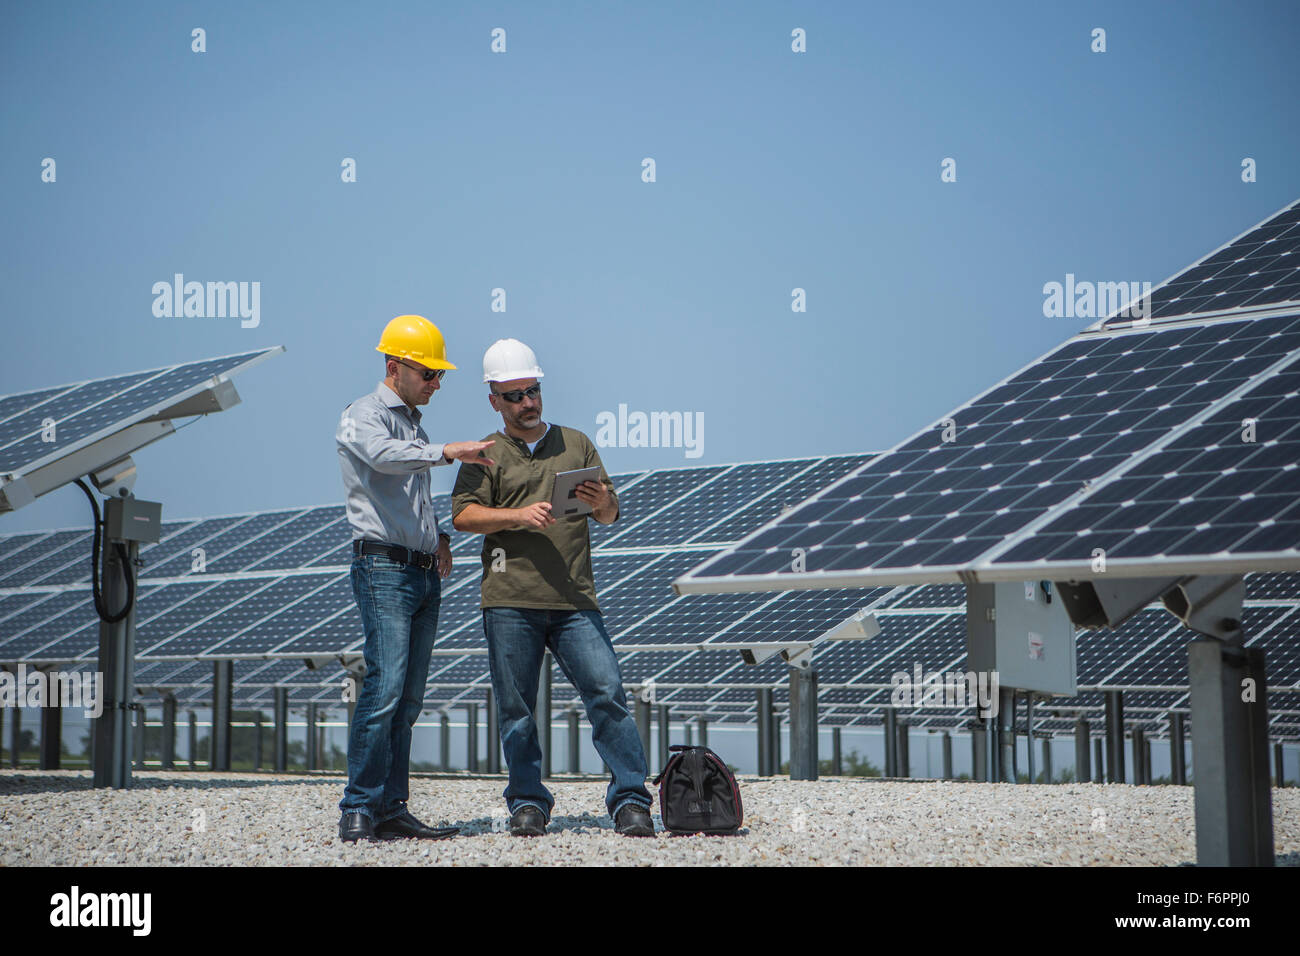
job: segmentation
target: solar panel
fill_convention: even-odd
[[[868,461],[876,455],[846,455],[819,459],[813,464],[739,510],[702,529],[692,540],[722,542],[731,542],[743,537],[785,511],[801,503],[809,497]]]
[[[0,422],[0,472],[24,473],[109,433],[163,414],[172,407],[212,387],[214,378],[228,376],[283,350],[277,347],[70,385],[4,398],[3,410],[8,413]]]
[[[860,609],[870,607],[892,589],[886,588],[861,589],[848,588],[832,590],[797,592],[778,595],[759,612],[740,624],[716,636],[711,643],[784,642],[810,642]]]
[[[1300,574],[1288,573],[1257,573],[1246,576],[1245,581],[1247,589],[1246,600],[1300,600]]]
[[[709,466],[693,468],[675,469],[653,472],[626,489],[618,489],[620,511],[618,520],[609,526],[589,520],[590,539],[593,547],[603,546],[606,540],[623,533],[672,502],[699,488],[703,483],[722,473],[728,466]]]
[[[1248,392],[1215,411],[1119,477],[1105,482],[1043,527],[996,559],[994,563],[1090,559],[1099,547],[1110,558],[1262,553],[1284,551],[1300,552],[1300,369],[1287,369],[1260,379]]]
[[[1137,451],[1164,446],[1183,426],[1265,372],[1284,367],[1300,353],[1300,315],[1079,336],[948,416],[953,426],[928,429],[692,571],[674,585],[683,593],[705,590],[771,590],[887,582],[923,583],[927,578],[958,579],[958,570],[975,565],[1072,496],[1082,496],[1097,481],[1133,462]]]
[[[725,516],[747,505],[757,495],[795,475],[809,466],[811,460],[766,462],[733,466],[712,480],[704,483],[682,500],[667,505],[621,532],[605,536],[603,547],[621,548],[674,545],[684,543]]]
[[[1300,202],[1292,204],[1163,283],[1150,294],[1148,317],[1153,319],[1238,309],[1252,309],[1300,301]],[[1110,328],[1133,320],[1125,318],[1112,318],[1103,323]]]
[[[60,577],[60,572],[67,572],[82,579],[89,579],[91,564],[90,560],[93,539],[90,532],[74,531],[56,533],[46,540],[25,550],[31,555],[31,560],[0,581],[0,587],[18,587],[50,583]],[[44,555],[37,557],[36,552],[46,550]]]

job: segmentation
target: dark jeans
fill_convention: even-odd
[[[633,715],[629,712],[616,657],[599,612],[593,610],[571,611],[516,608],[484,608],[483,616],[488,645],[492,684],[498,710],[500,738],[509,772],[509,782],[504,794],[511,815],[526,803],[538,807],[549,821],[555,799],[542,783],[540,742],[535,714],[541,665],[548,646],[561,669],[580,694],[593,732],[593,745],[612,773],[604,802],[612,818],[625,803],[635,803],[649,810],[653,801],[645,785],[647,761]]]
[[[342,812],[361,811],[378,824],[403,812],[408,798],[409,759],[413,725],[421,714],[441,596],[441,583],[436,569],[425,570],[378,555],[354,556],[350,577],[365,631],[364,657],[366,673],[353,715],[348,744],[348,783],[339,806]]]

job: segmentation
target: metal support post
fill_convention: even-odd
[[[951,733],[947,731],[943,731],[941,739],[942,749],[942,775],[945,780],[954,780],[953,767],[953,750]]]
[[[1103,750],[1103,740],[1097,737],[1094,741],[1093,782],[1097,783],[1101,783],[1105,782],[1105,764]]]
[[[708,747],[708,720],[702,717],[698,719],[699,737],[699,746]]]
[[[578,710],[570,710],[567,715],[568,732],[567,736],[568,750],[568,772],[575,774],[580,773],[580,716]]]
[[[57,770],[61,765],[62,710],[60,698],[56,691],[49,694],[41,713],[40,744],[39,749],[40,769]]]
[[[910,742],[909,738],[910,728],[906,722],[899,722],[897,730],[898,734],[897,751],[897,776],[905,778],[910,777]]]
[[[254,745],[253,758],[253,770],[260,770],[263,759],[263,716],[262,711],[258,710],[254,712],[254,734],[253,741]]]
[[[1198,863],[1203,866],[1270,866],[1275,863],[1267,746],[1268,721],[1264,650],[1211,639],[1196,639],[1189,643],[1190,702],[1194,726],[1192,739],[1195,780],[1195,814]]]
[[[232,735],[233,662],[229,660],[219,660],[214,663],[213,685],[212,734],[214,759],[211,769],[221,771],[231,770]]]
[[[843,776],[842,743],[842,728],[838,727],[832,728],[832,760],[831,773],[835,776]]]
[[[485,705],[487,725],[487,751],[486,772],[493,774],[500,773],[500,760],[499,717],[493,690],[489,687],[486,692],[486,701]]]
[[[1041,741],[1042,745],[1042,754],[1043,774],[1044,782],[1049,784],[1053,782],[1053,772],[1051,746],[1051,738],[1044,736]]]
[[[440,714],[440,744],[439,753],[441,770],[445,772],[451,770],[450,753],[450,725],[448,713],[444,710]]]
[[[288,748],[288,687],[277,686],[273,689],[274,723],[274,771],[281,774],[287,770]]]
[[[162,703],[162,722],[160,744],[160,760],[161,768],[165,770],[175,770],[175,734],[176,712],[177,703],[174,695],[168,693],[163,696]]]
[[[988,720],[972,720],[971,731],[972,768],[971,777],[973,781],[987,782],[989,778],[987,732],[986,727]]]
[[[639,693],[635,696],[634,705],[634,717],[641,743],[642,749],[648,763],[651,750],[651,704]]]
[[[670,737],[670,708],[666,705],[658,705],[658,769],[663,769],[666,765],[669,757]]]
[[[1017,783],[1016,751],[1014,727],[1015,719],[1016,692],[1014,688],[1000,687],[999,691],[1000,703],[996,718],[997,734],[997,747],[995,756],[996,768],[994,779],[1003,782]]]
[[[1187,781],[1186,766],[1185,728],[1185,715],[1178,713],[1171,713],[1170,718],[1171,777],[1173,783],[1177,785],[1186,785]]]
[[[817,780],[819,767],[817,718],[818,714],[818,680],[816,671],[812,668],[790,668],[789,681],[790,732],[790,756],[789,767],[791,780]]]
[[[1273,746],[1273,754],[1274,772],[1276,785],[1279,789],[1285,787],[1284,768],[1284,758],[1283,747],[1280,742],[1275,742]]]
[[[757,710],[756,714],[758,758],[758,776],[771,776],[775,773],[772,764],[772,748],[771,739],[773,722],[772,717],[772,692],[770,688],[759,688],[757,692]]]
[[[466,768],[471,774],[479,771],[478,758],[478,703],[468,703],[465,708],[466,712],[467,727],[466,746],[467,744]]]
[[[1141,728],[1135,726],[1131,732],[1131,742],[1133,757],[1133,768],[1134,784],[1141,785],[1145,783],[1145,774],[1142,762],[1145,749],[1143,745],[1144,734]]]
[[[772,731],[769,739],[772,747],[771,765],[773,769],[773,775],[779,775],[781,771],[781,751],[781,716],[774,708],[772,714]]]
[[[317,757],[318,751],[318,724],[317,720],[318,706],[316,702],[309,702],[306,706],[306,770],[310,772],[318,769]]]
[[[1090,745],[1090,729],[1089,722],[1080,715],[1075,722],[1075,782],[1088,782],[1092,779]]]
[[[898,743],[898,723],[896,709],[889,707],[884,710],[884,732],[885,758],[884,777],[893,778],[899,776],[897,747]]]
[[[188,725],[187,754],[190,770],[197,770],[198,764],[197,752],[198,748],[198,719],[195,711],[187,711]]]
[[[93,786],[123,789],[131,786],[131,737],[129,731],[129,708],[134,700],[134,649],[136,609],[134,605],[122,620],[111,624],[100,620],[98,670],[103,676],[103,711],[95,721],[92,733],[94,740]],[[106,534],[102,536],[100,564],[102,597],[106,607],[115,611],[126,604],[128,576],[134,583],[139,550],[138,541],[123,542]],[[118,545],[124,545],[127,558],[125,566],[118,555]]]
[[[1036,781],[1034,747],[1033,718],[1033,693],[1025,693],[1026,707],[1026,726],[1027,748],[1028,783],[1032,784]]]
[[[1125,783],[1125,737],[1123,715],[1123,695],[1121,691],[1108,691],[1104,693],[1106,729],[1106,778],[1109,783]]]
[[[145,710],[142,704],[136,703],[133,709],[133,767],[137,770],[144,770],[145,730]]]

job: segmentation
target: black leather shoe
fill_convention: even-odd
[[[626,836],[653,837],[655,832],[652,820],[648,811],[644,808],[635,804],[627,804],[618,811],[615,829],[618,834]]]
[[[532,805],[524,805],[510,819],[510,831],[513,836],[539,836],[544,835],[546,827],[546,818],[539,809]]]
[[[381,840],[390,840],[406,838],[431,839],[446,839],[459,834],[459,827],[432,828],[422,823],[409,812],[404,810],[400,815],[378,824],[374,829],[375,836]]]
[[[350,811],[342,814],[339,824],[339,837],[342,842],[355,842],[359,839],[373,842],[376,838],[373,822],[369,816],[359,811]]]

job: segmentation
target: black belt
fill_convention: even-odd
[[[353,545],[354,554],[358,555],[375,554],[386,556],[395,561],[419,567],[427,570],[436,568],[437,564],[435,555],[410,549],[400,546],[364,540],[354,540]]]

